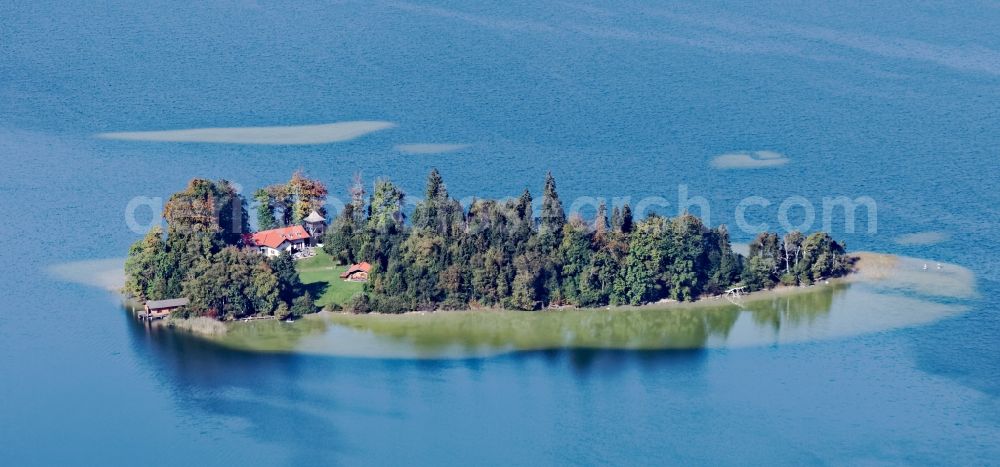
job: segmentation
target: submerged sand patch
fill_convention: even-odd
[[[57,279],[66,282],[76,283],[99,288],[115,292],[119,292],[125,286],[125,275],[124,268],[125,258],[111,258],[109,259],[85,260],[52,265],[47,268],[48,273]]]
[[[900,245],[904,245],[908,246],[913,245],[932,245],[944,242],[950,237],[947,233],[939,231],[928,231],[924,232],[919,232],[901,235],[894,238],[894,242]]]
[[[910,257],[864,253],[859,255],[858,272],[852,280],[869,283],[882,287],[907,293],[915,293],[924,296],[963,299],[975,298],[977,296],[975,275],[971,270],[957,265]]]
[[[791,160],[782,154],[772,151],[763,150],[759,151],[737,152],[719,155],[712,159],[711,166],[717,169],[755,169],[781,166],[786,164]]]
[[[95,136],[102,139],[163,142],[184,142],[207,143],[276,145],[300,145],[321,144],[348,141],[378,131],[394,127],[395,123],[384,121],[347,121],[326,124],[291,126],[208,128],[184,129],[173,130],[118,132],[101,133]]]

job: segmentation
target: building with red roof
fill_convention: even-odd
[[[363,262],[361,263],[351,265],[345,272],[339,276],[347,281],[356,281],[360,282],[367,281],[371,266],[368,262]]]
[[[303,250],[308,244],[310,237],[309,233],[300,225],[293,226],[256,232],[249,236],[247,246],[258,249],[262,253],[268,256],[277,256],[284,252],[295,253]]]

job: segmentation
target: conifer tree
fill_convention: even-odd
[[[633,229],[633,216],[632,211],[628,203],[625,203],[622,209],[621,216],[621,224],[620,231],[623,233],[630,233]]]
[[[602,200],[599,204],[596,215],[595,220],[594,227],[595,235],[602,236],[605,234],[608,228],[607,209],[605,202]]]
[[[266,189],[261,188],[254,192],[254,198],[258,204],[256,209],[258,230],[268,230],[276,228],[277,224],[275,216],[275,208],[271,198]]]
[[[566,221],[566,216],[557,192],[555,179],[550,172],[547,172],[543,193],[541,213],[541,228],[556,234],[560,233]]]
[[[428,177],[425,192],[425,198],[416,207],[413,217],[413,227],[431,229],[441,232],[446,232],[450,222],[448,214],[450,206],[447,190],[438,171],[433,168]]]

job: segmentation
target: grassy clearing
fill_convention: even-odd
[[[343,305],[354,295],[362,290],[363,283],[343,281],[339,276],[348,267],[336,265],[330,256],[321,250],[317,250],[316,256],[296,261],[295,266],[305,287],[313,296],[320,307],[334,304]]]

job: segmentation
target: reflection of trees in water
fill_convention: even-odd
[[[481,348],[522,349],[583,348],[649,349],[702,347],[711,335],[727,335],[738,317],[739,309],[731,305],[709,308],[701,307],[662,309],[649,308],[622,310],[575,310],[532,312],[451,313],[435,315],[398,316],[336,316],[335,321],[353,328],[368,331],[398,341],[408,342],[424,352],[458,345],[470,349]]]
[[[707,354],[703,348],[686,349],[627,350],[619,349],[572,348],[574,349],[551,349],[536,351],[526,351],[513,354],[510,358],[521,359],[527,356],[544,356],[554,372],[568,365],[575,375],[582,377],[620,375],[637,369],[641,371],[658,371],[666,368],[692,375],[701,373]]]
[[[340,417],[393,417],[377,404],[359,408],[354,399],[370,393],[370,380],[397,380],[401,388],[412,383],[411,379],[438,374],[440,369],[462,366],[478,373],[479,359],[418,361],[350,359],[237,351],[166,328],[157,329],[132,321],[133,348],[182,411],[204,417],[220,439],[235,435],[290,447],[295,463],[315,463],[348,447],[336,441],[345,437],[338,427]],[[570,370],[580,378],[608,376],[641,368],[688,368],[695,373],[701,371],[705,355],[701,349],[711,337],[726,339],[742,312],[739,307],[727,303],[716,306],[703,306],[606,310],[602,309],[535,312],[451,313],[389,317],[338,315],[333,319],[394,341],[411,343],[419,351],[459,347],[531,350],[501,357],[493,362],[511,360],[513,371],[520,371],[517,362],[528,362],[540,357],[551,363],[552,371]],[[812,291],[747,302],[745,307],[756,325],[772,327],[805,325],[829,313],[834,299],[848,287],[840,285]],[[291,350],[301,338],[321,332],[328,326],[321,320],[304,320],[293,325],[268,321],[240,327],[228,344],[280,350]],[[319,444],[312,442],[318,435],[327,441]]]
[[[345,372],[335,370],[335,360],[287,354],[259,353],[235,351],[166,327],[151,327],[135,320],[130,320],[133,351],[169,393],[171,399],[183,413],[191,413],[212,429],[206,430],[205,436],[227,439],[234,435],[245,436],[263,443],[274,443],[291,448],[291,460],[296,464],[320,464],[335,451],[342,448],[336,441],[341,437],[331,419],[336,410],[345,408],[335,398],[334,387],[321,391],[309,390],[310,383],[335,385],[336,376]],[[316,436],[321,436],[324,442],[315,443]]]
[[[727,303],[716,305],[683,306],[664,308],[562,310],[558,311],[522,312],[443,313],[422,315],[382,316],[337,315],[334,322],[400,342],[409,343],[424,353],[442,352],[449,348],[481,349],[485,348],[522,350],[570,348],[605,349],[679,349],[704,347],[711,337],[726,338],[741,314],[740,307]],[[794,293],[749,301],[743,307],[749,312],[754,323],[777,330],[783,325],[811,324],[816,318],[829,313],[835,296],[840,294],[849,286],[838,284],[830,287],[819,287],[804,293]]]
[[[819,317],[829,314],[835,297],[842,295],[850,285],[844,284],[835,284],[828,286],[818,287],[806,293],[793,293],[775,296],[770,299],[753,301],[745,304],[744,308],[751,313],[754,323],[761,326],[769,326],[776,332],[781,329],[782,325],[802,325],[812,323]]]
[[[225,345],[240,349],[251,349],[259,351],[287,351],[295,349],[298,343],[304,338],[321,334],[327,329],[328,325],[323,319],[306,318],[297,320],[293,323],[287,323],[276,320],[265,320],[246,323],[239,323],[230,327],[229,331],[218,340]]]
[[[356,351],[363,352],[367,347],[377,354],[379,345],[412,345],[414,355],[422,357],[476,355],[478,351],[562,349],[688,349],[704,347],[711,338],[725,341],[740,316],[741,307],[720,300],[718,304],[707,305],[608,309],[579,309],[533,312],[458,312],[399,315],[331,315],[332,322],[377,336],[375,340],[359,341]],[[806,325],[829,313],[835,296],[840,295],[849,286],[839,284],[828,287],[818,287],[803,293],[793,293],[748,301],[742,306],[756,325],[778,331],[782,326]],[[321,319],[304,319],[292,324],[270,321],[238,324],[217,341],[226,347],[259,351],[294,351],[305,338],[324,334],[330,324]],[[152,329],[150,335],[203,345],[213,344],[167,329]]]

